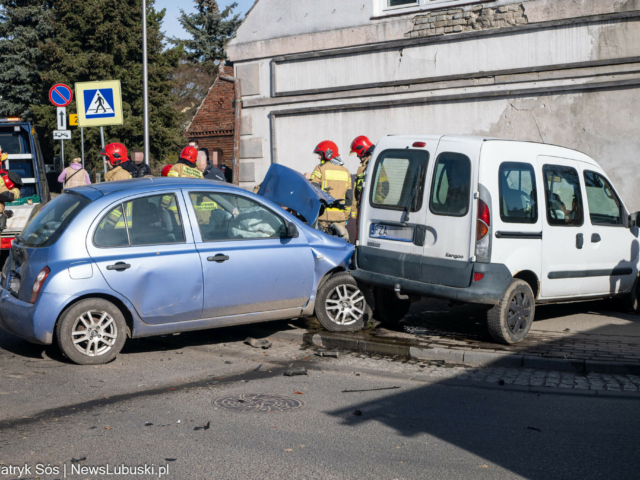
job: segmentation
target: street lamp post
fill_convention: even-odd
[[[143,39],[143,103],[144,143],[144,159],[146,164],[150,166],[149,147],[149,118],[148,83],[148,65],[147,42],[147,0],[142,0],[143,18],[143,27],[142,31]]]

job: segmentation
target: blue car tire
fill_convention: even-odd
[[[105,364],[115,359],[123,347],[127,336],[127,326],[122,312],[113,304],[106,300],[98,298],[89,298],[81,301],[67,309],[62,315],[56,327],[56,338],[59,347],[67,358],[73,362],[82,365],[96,365]]]

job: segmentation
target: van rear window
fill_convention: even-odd
[[[379,155],[374,172],[371,194],[371,205],[378,208],[403,210],[409,208],[413,212],[420,210],[422,203],[424,184],[429,156],[429,152],[422,150],[406,150],[386,150]]]
[[[464,155],[455,153],[443,153],[438,156],[437,163],[434,170],[434,176],[431,201],[431,212],[438,215],[461,217],[467,215],[469,209],[470,199],[470,183],[471,167],[469,158]]]
[[[16,244],[23,247],[47,247],[55,243],[78,213],[90,203],[90,200],[80,195],[75,194],[62,194],[44,206],[36,216],[31,221],[16,240]]]
[[[505,162],[500,165],[499,176],[500,214],[502,221],[506,223],[514,223],[533,224],[537,223],[538,216],[536,183],[534,170],[531,164],[515,162]]]

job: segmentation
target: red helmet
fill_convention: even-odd
[[[364,136],[359,136],[354,139],[351,145],[351,150],[350,154],[355,154],[359,157],[363,157],[367,155],[367,153],[372,146],[373,148],[373,144],[368,137]]]
[[[188,146],[183,149],[179,158],[185,160],[193,164],[195,164],[198,156],[198,150],[196,147],[192,146]]]
[[[112,166],[116,166],[129,161],[128,153],[126,148],[123,144],[117,143],[113,143],[106,145],[100,154],[107,157]]]
[[[170,170],[171,170],[172,166],[173,165],[167,164],[169,165],[164,166],[162,170],[161,175],[163,177],[167,177]]]
[[[339,152],[338,147],[334,142],[330,141],[321,141],[315,149],[313,153],[322,155],[325,161],[329,161],[340,156]]]

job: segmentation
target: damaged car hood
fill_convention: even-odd
[[[336,201],[333,197],[313,185],[300,173],[287,167],[277,164],[272,164],[257,194],[279,206],[288,208],[295,211],[307,220],[308,225],[314,225],[322,210]]]

